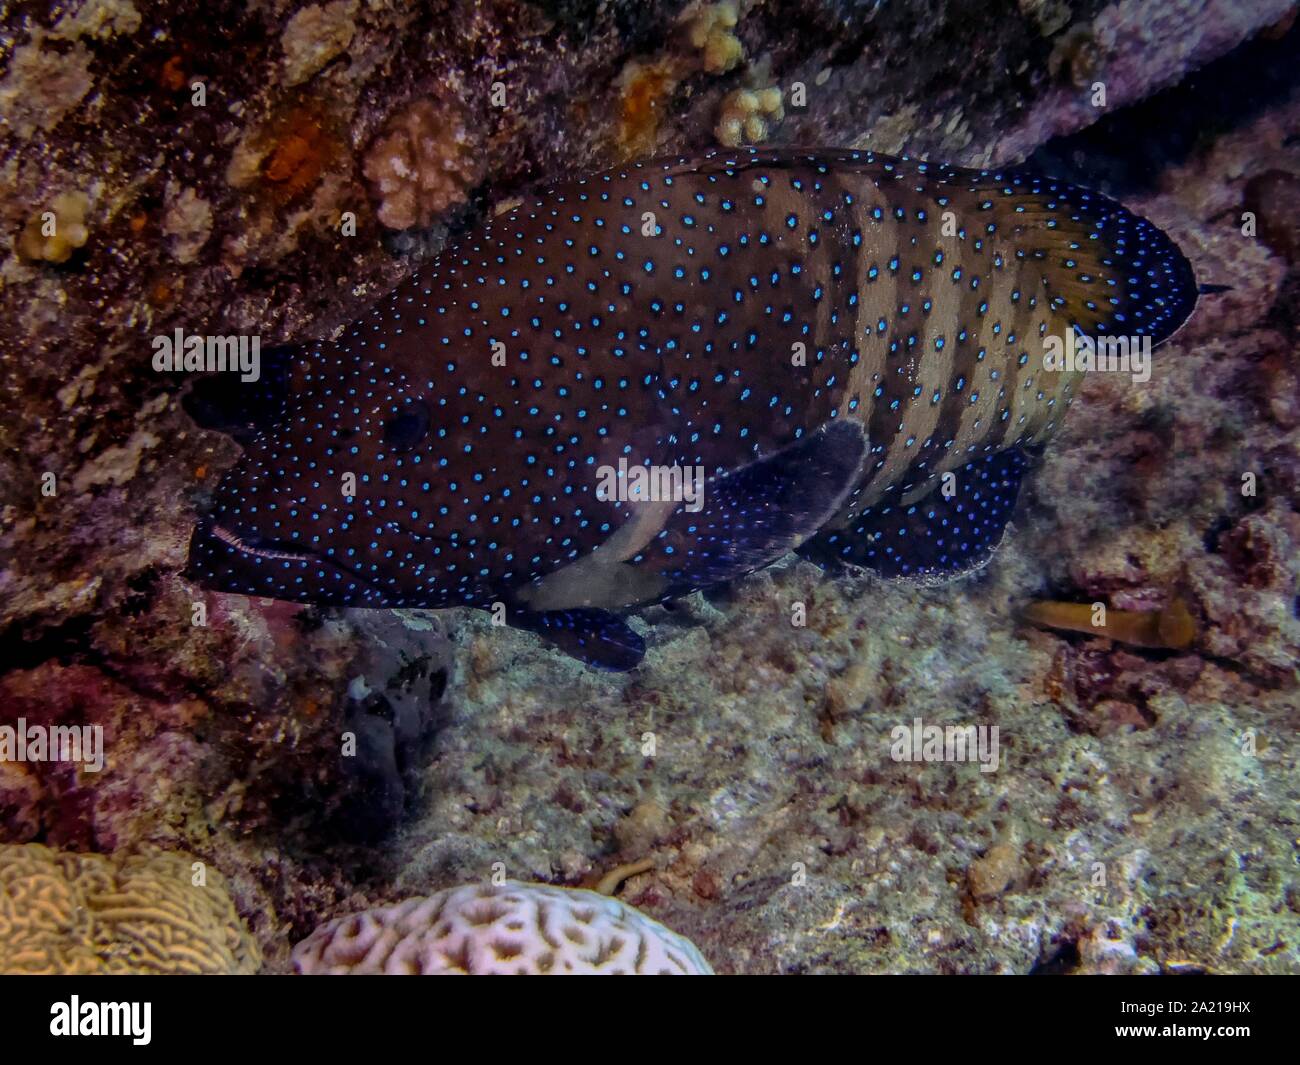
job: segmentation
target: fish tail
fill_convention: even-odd
[[[1011,231],[1023,253],[1043,261],[1047,290],[1058,312],[1077,328],[1091,334],[1149,337],[1155,346],[1170,338],[1187,319],[1197,303],[1199,288],[1192,266],[1173,239],[1150,221],[1101,194],[1056,179],[1029,174],[995,175],[986,189],[988,209]]]

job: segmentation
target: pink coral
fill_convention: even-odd
[[[390,120],[384,132],[375,140],[366,156],[363,169],[381,203],[377,212],[380,221],[391,230],[427,225],[450,206],[466,201],[468,191],[479,179],[479,169],[474,154],[475,146],[457,109],[439,105],[428,99],[416,100]]]
[[[496,974],[625,974],[710,975],[713,971],[691,942],[616,899],[592,891],[505,881],[502,885],[468,885],[328,922],[293,949],[295,970],[303,975],[379,973],[418,975],[445,974],[491,975]]]

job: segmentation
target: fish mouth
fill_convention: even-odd
[[[298,561],[308,561],[317,557],[316,553],[295,542],[272,539],[261,539],[253,540],[238,534],[217,523],[208,526],[208,533],[215,539],[241,552],[255,557],[273,560]]]
[[[324,605],[355,606],[364,594],[376,595],[378,591],[370,580],[342,561],[295,541],[265,538],[238,532],[216,521],[199,521],[191,536],[189,554],[181,576],[201,587],[214,591]]]

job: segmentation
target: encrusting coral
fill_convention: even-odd
[[[37,844],[0,846],[0,974],[253,974],[261,965],[260,949],[238,916],[218,872],[201,866],[199,876],[193,857],[168,851],[151,851],[124,857],[66,853]]]
[[[478,181],[479,172],[471,136],[457,111],[428,99],[418,99],[396,114],[370,148],[362,167],[380,202],[377,212],[380,221],[391,230],[428,225],[450,206],[465,202],[468,190]]]
[[[386,974],[550,975],[603,974],[711,975],[711,967],[690,941],[615,899],[591,891],[506,881],[500,885],[469,885],[332,920],[317,929],[293,950],[295,971],[303,975]]]
[[[353,20],[357,10],[357,0],[335,0],[324,6],[313,4],[300,9],[289,19],[281,38],[285,83],[292,86],[307,81],[328,63],[346,50],[353,38],[356,28]]]

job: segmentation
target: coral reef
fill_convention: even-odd
[[[79,41],[71,52],[59,52],[43,47],[43,34],[38,31],[31,40],[13,53],[5,77],[0,83],[0,110],[16,136],[24,141],[40,131],[48,132],[56,127],[67,113],[76,107],[91,90],[94,83],[90,70],[91,53]]]
[[[286,84],[292,86],[308,80],[327,64],[347,49],[356,31],[354,20],[357,10],[357,0],[335,0],[323,6],[311,4],[295,12],[286,25],[281,41],[284,54],[284,79]]]
[[[61,853],[36,844],[0,845],[0,974],[249,974],[258,970],[261,958],[258,946],[237,915],[220,874],[188,855],[157,851],[107,858],[99,855]]]
[[[163,232],[172,238],[173,255],[180,264],[192,263],[198,256],[212,231],[212,213],[210,205],[191,188],[179,189],[170,184],[167,191],[165,213],[162,226]]]
[[[1294,67],[1295,29],[1227,54],[1286,16],[1293,2],[1022,1],[974,24],[967,5],[804,0],[751,5],[701,53],[673,4],[242,5],[166,0],[23,8],[0,52],[0,376],[8,403],[0,432],[0,716],[43,724],[103,726],[107,761],[99,774],[68,763],[0,762],[0,840],[114,853],[150,844],[207,855],[273,972],[289,970],[289,945],[328,918],[487,878],[498,861],[518,880],[593,884],[608,867],[654,863],[625,879],[622,898],[696,940],[719,971],[1030,972],[1066,957],[1073,972],[1298,972],[1296,839],[1300,546],[1295,355],[1300,335],[1295,217],[1300,99],[1274,70]],[[976,578],[945,589],[897,587],[787,565],[637,621],[652,645],[645,668],[624,679],[594,675],[482,617],[372,615],[200,594],[177,576],[195,515],[238,446],[189,422],[177,402],[183,382],[151,371],[149,338],[171,332],[260,334],[264,344],[326,336],[358,316],[480,211],[552,175],[651,151],[689,151],[711,144],[726,99],[769,86],[787,102],[773,142],[870,146],[976,165],[1023,158],[1117,196],[1174,234],[1214,292],[1155,362],[1150,383],[1092,375],[1040,469],[1002,554]],[[1199,629],[1190,648],[1148,648],[1028,627],[1018,613],[1033,598],[1157,611],[1177,587]],[[895,762],[887,754],[890,730],[915,719],[1000,726],[1001,767]],[[61,192],[84,195],[85,244],[50,249],[28,230]],[[1177,89],[1121,111],[1202,68]]]
[[[975,900],[990,900],[1006,892],[1021,869],[1018,849],[1012,842],[1001,841],[991,846],[985,855],[973,861],[967,873],[971,894]]]
[[[1243,205],[1249,213],[1257,216],[1259,237],[1275,252],[1293,264],[1300,258],[1300,176],[1283,169],[1271,169],[1253,176],[1243,190]]]
[[[330,921],[293,949],[295,971],[305,975],[327,974],[488,975],[709,975],[712,970],[692,943],[617,900],[589,891],[507,881],[499,885],[467,886]]]
[[[632,157],[655,154],[663,121],[673,93],[683,77],[683,69],[679,62],[670,58],[648,63],[633,61],[628,63],[619,74],[620,123],[618,140],[621,153]]]

